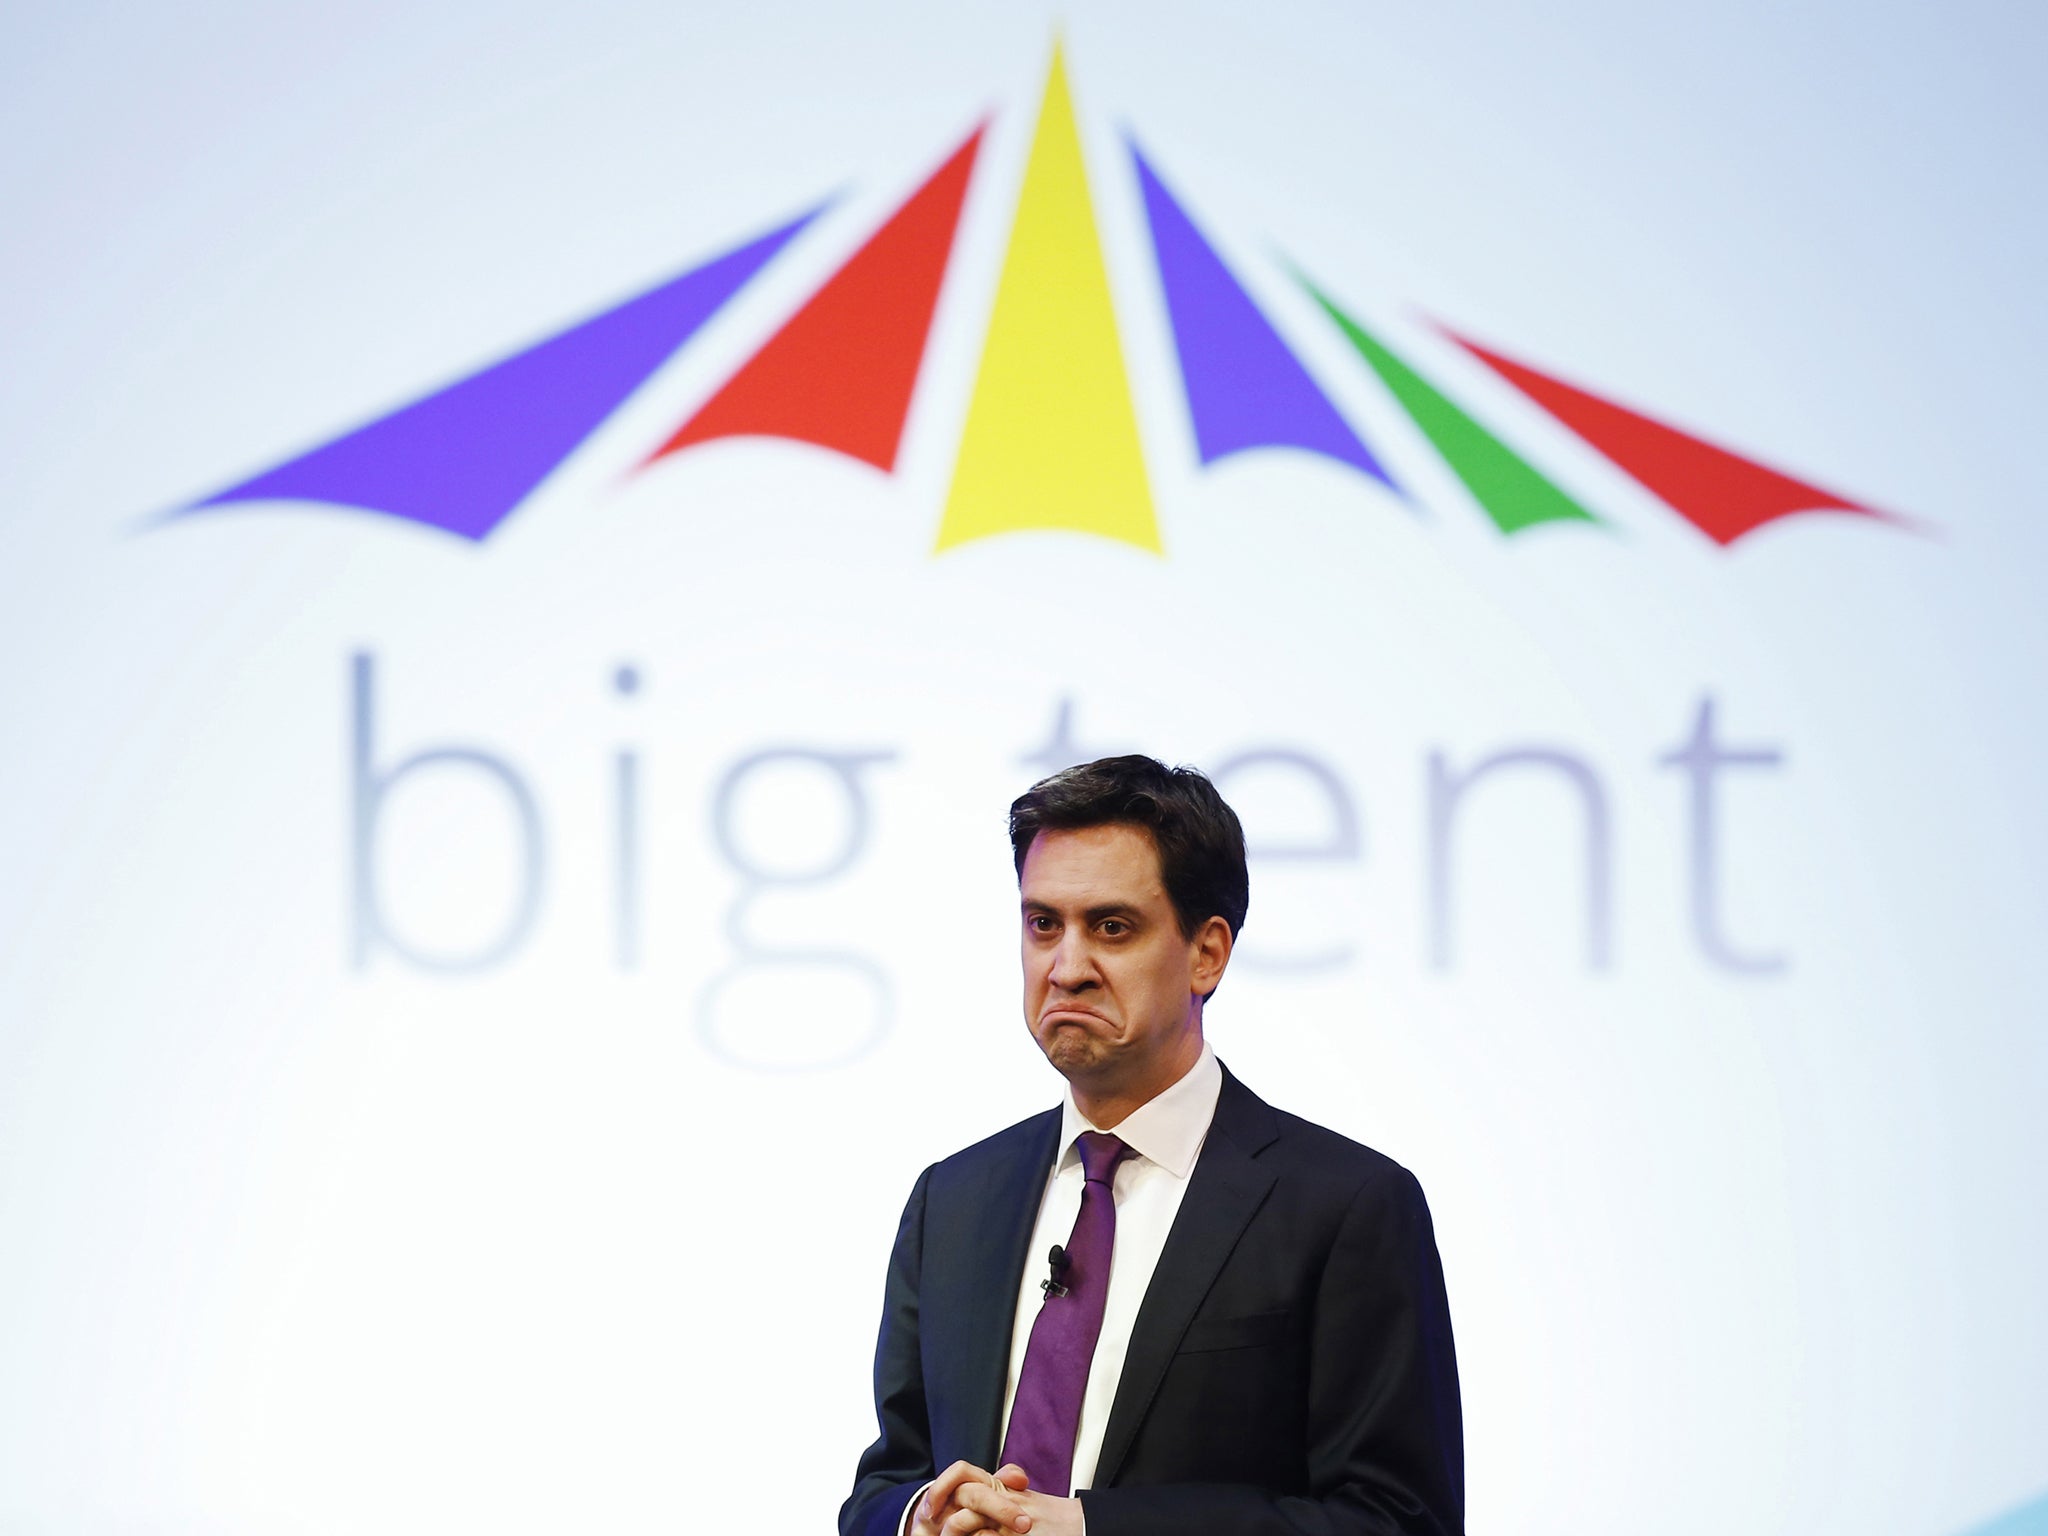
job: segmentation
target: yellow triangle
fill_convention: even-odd
[[[940,551],[989,535],[1025,529],[1061,529],[1098,535],[1162,552],[1061,54],[1056,46],[936,550]]]

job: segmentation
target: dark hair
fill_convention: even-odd
[[[1202,772],[1187,766],[1171,768],[1145,755],[1124,755],[1070,767],[1045,778],[1011,804],[1008,827],[1019,877],[1030,845],[1039,832],[1125,823],[1147,829],[1157,849],[1163,882],[1183,937],[1189,939],[1210,916],[1222,916],[1235,939],[1248,908],[1248,881],[1244,837],[1239,819]]]

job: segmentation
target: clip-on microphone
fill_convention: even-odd
[[[1070,1294],[1070,1287],[1062,1282],[1062,1278],[1069,1266],[1070,1260],[1062,1246],[1056,1244],[1051,1249],[1048,1256],[1050,1276],[1041,1282],[1041,1288],[1048,1298],[1063,1297]]]

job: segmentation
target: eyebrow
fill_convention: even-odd
[[[1141,919],[1142,915],[1137,907],[1121,903],[1112,903],[1087,908],[1086,916],[1092,923],[1115,917],[1135,921]]]
[[[1084,915],[1089,922],[1099,922],[1109,918],[1120,918],[1134,922],[1142,921],[1144,915],[1139,907],[1126,903],[1107,903],[1085,908]],[[1045,902],[1026,899],[1020,904],[1025,913],[1044,913],[1057,916],[1059,910]]]

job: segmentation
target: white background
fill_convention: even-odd
[[[1276,747],[1324,764],[1358,816],[1357,859],[1256,863],[1245,945],[1210,1017],[1219,1053],[1261,1094],[1395,1155],[1430,1193],[1459,1333],[1474,1530],[1957,1534],[2048,1491],[2043,1004],[2043,573],[2042,22],[2024,7],[1169,7],[868,8],[80,6],[0,17],[0,1522],[28,1530],[822,1529],[873,1426],[865,1381],[888,1238],[918,1168],[1056,1097],[1018,1019],[1005,809],[1068,700],[1076,745],[1209,764]],[[1062,27],[1167,558],[1076,535],[1012,535],[930,555],[1056,20]],[[153,520],[772,226],[837,188],[843,198],[481,547],[383,517],[298,506]],[[993,109],[896,476],[785,442],[727,442],[628,471]],[[546,833],[544,905],[519,952],[483,974],[430,975],[385,949],[351,963],[350,664],[374,657],[379,767],[439,746],[491,751],[529,785]],[[1255,453],[1198,471],[1122,131],[1129,128],[1411,498],[1302,454]],[[1720,551],[1425,330],[1421,313],[1921,525],[1801,516]],[[866,752],[862,853],[840,877],[759,898],[752,942],[860,963],[736,966],[729,916],[743,885],[713,823],[718,784],[750,752]],[[1285,253],[1609,520],[1502,540],[1274,260]],[[425,944],[487,943],[523,881],[501,796],[453,769],[391,790],[376,842],[388,921]],[[1472,792],[1456,828],[1453,961],[1430,959],[1429,771],[1532,745],[1570,753],[1599,776],[1613,821],[1613,961],[1586,966],[1580,805],[1555,775],[1505,773]],[[1704,958],[1688,920],[1685,780],[1664,767],[1710,696],[1723,743],[1783,757],[1722,779],[1722,919],[1739,949],[1788,957],[1781,975],[1738,976]],[[791,761],[745,779],[725,824],[744,857],[801,872],[852,836],[837,779]],[[1327,837],[1331,805],[1298,771],[1245,772],[1232,787],[1256,844]],[[612,777],[621,750],[640,772],[641,962],[615,963]]]

